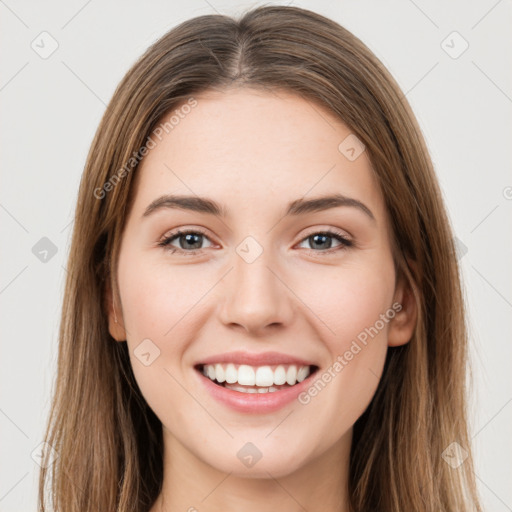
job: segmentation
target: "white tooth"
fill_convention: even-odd
[[[238,373],[234,365],[235,364],[229,363],[226,368],[225,377],[225,381],[228,383],[232,384],[237,382],[238,378]]]
[[[290,365],[288,368],[286,382],[291,386],[295,384],[296,382],[297,373],[297,369],[295,365]]]
[[[310,366],[302,366],[297,368],[297,365],[291,365],[287,367],[283,365],[278,365],[273,372],[270,366],[253,367],[248,365],[240,365],[237,369],[233,363],[225,364],[218,363],[214,365],[203,365],[202,372],[205,376],[220,383],[234,384],[237,383],[244,386],[257,386],[266,390],[264,391],[255,390],[258,392],[267,392],[266,389],[270,388],[268,392],[277,391],[277,388],[271,389],[275,386],[281,386],[287,384],[291,386],[306,379],[311,374]]]
[[[225,375],[224,369],[221,364],[216,364],[215,366],[216,380],[220,383],[224,382],[226,380]]]
[[[273,383],[277,385],[281,385],[285,384],[286,380],[286,372],[285,368],[281,365],[276,368],[274,372]]]
[[[301,366],[297,374],[297,380],[298,382],[302,382],[310,373],[310,371],[309,366]]]
[[[262,386],[266,387],[271,386],[274,382],[274,375],[272,369],[268,366],[263,366],[257,368],[255,376],[255,382],[257,386]]]
[[[274,386],[257,388],[258,387],[249,387],[243,386],[236,384],[227,384],[224,386],[228,389],[244,393],[266,393],[279,391],[280,388]]]
[[[237,385],[239,384],[226,384],[225,387],[229,389],[241,392],[245,392],[247,390],[242,386]]]
[[[255,385],[255,374],[254,370],[251,366],[245,365],[240,365],[238,369],[238,383],[242,385],[253,386]]]

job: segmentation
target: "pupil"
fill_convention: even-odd
[[[326,239],[330,239],[330,237],[326,235],[322,234],[316,234],[310,237],[310,242],[312,245],[313,246],[318,245],[317,241],[315,241],[319,238],[322,238],[324,244]],[[320,242],[320,248],[330,248],[331,244],[330,242],[328,245],[328,247],[323,247],[321,246],[322,242]]]
[[[197,247],[192,247],[193,249],[197,249],[200,248],[201,244],[201,239],[202,235],[195,234],[191,233],[181,236],[186,239],[186,244],[190,245],[187,247],[183,247],[183,244],[179,244],[182,245],[182,248],[191,248],[190,244],[193,245],[197,245]],[[194,237],[200,240],[195,242],[192,239],[194,238]]]

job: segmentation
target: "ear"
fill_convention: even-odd
[[[126,330],[125,332],[123,317],[117,301],[115,300],[109,281],[105,288],[105,302],[107,306],[109,331],[112,337],[117,341],[126,341]]]
[[[395,317],[390,321],[388,333],[388,346],[399,346],[408,343],[412,337],[416,325],[418,313],[417,308],[417,304],[413,287],[415,286],[411,275],[408,271],[406,276],[401,272],[396,285],[393,304],[397,303],[401,305],[401,309],[397,311]],[[415,263],[408,262],[414,266]]]

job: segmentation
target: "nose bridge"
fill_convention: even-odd
[[[290,298],[286,287],[276,275],[275,254],[264,248],[254,237],[247,237],[236,248],[233,257],[233,271],[229,273],[228,283],[226,287],[226,299],[223,305],[222,321],[226,324],[231,324],[235,323],[243,326],[249,331],[257,331],[274,324],[283,324],[289,322],[291,311]]]

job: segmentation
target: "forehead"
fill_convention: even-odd
[[[377,212],[384,206],[368,156],[364,150],[356,159],[347,157],[346,146],[354,146],[354,134],[341,120],[321,105],[286,91],[264,91],[242,88],[220,91],[208,91],[194,97],[197,102],[194,107],[183,109],[177,108],[161,120],[159,137],[152,137],[156,144],[145,156],[138,170],[135,208],[141,210],[158,195],[169,193],[208,195],[227,205],[247,209],[252,203],[270,207],[272,203],[286,204],[298,198],[333,193],[340,193],[370,203]]]

